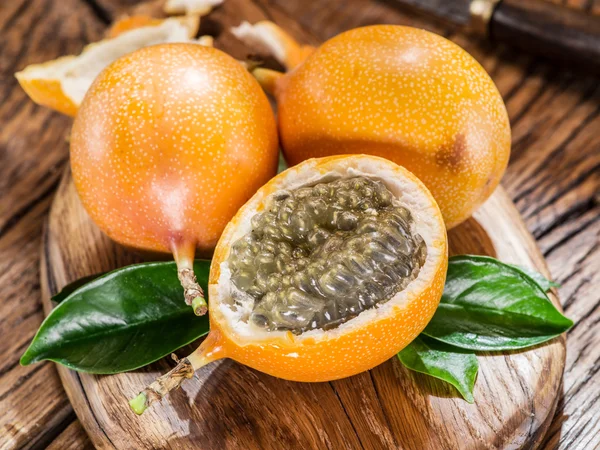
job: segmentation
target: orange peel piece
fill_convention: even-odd
[[[167,0],[163,9],[166,14],[177,14],[198,15],[202,16],[208,14],[215,7],[223,3],[224,0]]]
[[[161,43],[176,42],[195,42],[202,45],[212,45],[212,38],[203,37],[198,40],[193,40],[199,28],[199,18],[190,16],[160,20],[142,16],[136,16],[116,22],[110,32],[115,36],[86,46],[80,55],[65,56],[45,63],[30,65],[15,75],[20,85],[34,102],[70,116],[74,116],[84,96],[95,77],[107,66],[119,57],[144,47]]]
[[[302,63],[309,56],[314,52],[315,48],[308,45],[301,45],[292,37],[277,25],[270,21],[260,21],[254,24],[244,21],[239,26],[231,28],[231,32],[240,40],[260,53],[268,56],[272,56],[288,70],[290,70]]]
[[[145,15],[134,15],[132,16],[126,16],[122,17],[113,23],[109,29],[105,32],[106,38],[114,38],[125,32],[140,28],[147,26],[154,26],[159,25],[165,20]]]

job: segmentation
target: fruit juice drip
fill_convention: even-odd
[[[254,215],[251,221],[252,231],[235,242],[228,259],[233,284],[255,300],[250,319],[256,326],[269,330],[288,330],[297,335],[313,329],[329,329],[334,328],[372,307],[386,302],[416,278],[426,259],[427,248],[421,236],[412,231],[413,219],[409,210],[399,204],[387,187],[381,182],[362,177],[346,178],[274,194],[269,199],[264,212]]]

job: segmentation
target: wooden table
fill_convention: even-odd
[[[226,29],[244,19],[252,22],[266,18],[276,21],[305,43],[318,43],[348,28],[377,23],[411,24],[443,34],[463,46],[481,62],[494,79],[505,100],[513,128],[513,154],[503,185],[515,202],[543,252],[555,279],[562,284],[560,295],[567,315],[576,321],[568,336],[568,351],[562,396],[545,442],[546,448],[589,449],[600,447],[600,332],[600,245],[600,84],[598,79],[563,69],[506,48],[475,41],[454,30],[395,9],[383,0],[228,0],[203,23],[203,30],[217,36],[217,46],[244,58],[244,51]],[[45,218],[63,168],[68,162],[68,135],[71,119],[32,104],[18,86],[12,74],[28,64],[44,61],[66,54],[79,52],[83,45],[100,38],[109,21],[135,6],[136,0],[13,0],[0,2],[0,355],[0,449],[27,448],[78,449],[92,447],[73,411],[51,362],[21,368],[19,360],[42,320],[39,283],[39,249]],[[570,5],[600,15],[600,0],[567,0]]]

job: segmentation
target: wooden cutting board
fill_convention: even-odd
[[[370,371],[346,379],[325,383],[295,383],[274,378],[228,360],[213,363],[203,368],[178,391],[139,417],[130,411],[127,401],[158,375],[170,369],[174,364],[169,357],[138,371],[108,376],[97,376],[75,372],[58,365],[58,370],[66,391],[81,422],[97,447],[124,449],[134,448],[251,449],[259,448],[290,449],[325,448],[333,449],[382,448],[425,449],[535,448],[541,441],[553,415],[561,385],[565,356],[565,338],[561,337],[535,349],[507,354],[487,354],[480,357],[480,370],[475,389],[475,404],[467,404],[448,384],[408,371],[394,358]],[[41,282],[46,313],[52,308],[50,296],[75,279],[141,261],[141,257],[113,243],[93,224],[80,203],[68,171],[64,176],[53,203],[42,245]],[[498,189],[474,217],[449,233],[451,254],[482,254],[534,268],[548,275],[544,260],[511,201],[502,189]],[[192,350],[191,346],[178,352],[181,357]],[[560,308],[557,297],[551,295],[552,301]]]

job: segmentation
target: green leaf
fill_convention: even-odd
[[[183,290],[178,281],[175,262],[156,262],[128,266],[103,275],[70,293],[50,314],[44,321],[30,346],[20,360],[24,366],[43,360],[50,360],[79,371],[102,374],[116,373],[135,369],[155,361],[206,334],[209,328],[207,316],[197,317],[183,299]],[[206,292],[210,261],[196,261],[194,267],[199,282]]]
[[[74,281],[66,286],[58,293],[51,298],[52,301],[56,303],[60,303],[71,295],[74,291],[97,278],[103,274],[101,273],[97,274],[86,276]]]
[[[277,173],[280,173],[287,169],[288,167],[287,163],[282,153],[279,154],[279,159]]]
[[[560,284],[555,282],[548,279],[544,276],[536,271],[527,267],[522,266],[518,265],[512,265],[511,263],[510,267],[511,266],[516,268],[527,275],[537,283],[541,287],[544,292],[548,292],[551,288],[556,287],[560,287]]]
[[[402,364],[411,370],[431,376],[447,382],[454,386],[466,401],[470,403],[474,403],[473,391],[479,367],[478,359],[474,353],[452,347],[421,335],[397,355]]]
[[[463,255],[450,258],[445,288],[440,304],[433,318],[423,333],[438,340],[462,348],[481,351],[498,351],[519,349],[539,344],[554,338],[570,328],[573,322],[561,314],[549,300],[542,288],[533,280],[519,269],[489,257]]]

